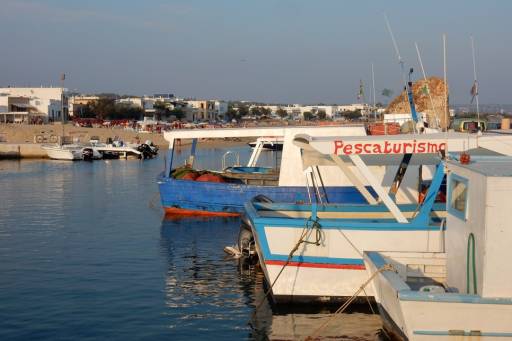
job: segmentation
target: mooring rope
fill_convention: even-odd
[[[150,199],[148,203],[148,207],[155,210],[160,210],[160,209],[155,202],[159,197],[159,193],[157,192],[156,191]]]
[[[314,340],[319,333],[330,323],[350,305],[364,289],[373,279],[376,275],[382,272],[387,271],[392,271],[396,272],[395,268],[390,264],[386,264],[380,268],[371,275],[360,287],[340,308],[338,308],[331,318],[326,321],[310,334],[305,340],[308,341]]]
[[[313,219],[311,217],[306,220],[305,226],[303,228],[301,235],[299,239],[290,252],[287,259],[281,268],[278,274],[266,292],[264,296],[256,307],[252,315],[253,319],[271,292],[274,286],[286,267],[290,262],[294,254],[298,249],[301,244],[313,244],[319,247],[321,240],[321,226],[318,221],[319,218]],[[310,229],[311,231],[315,230],[315,241],[310,241],[306,240]],[[251,322],[248,324],[252,326]]]

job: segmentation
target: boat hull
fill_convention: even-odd
[[[320,225],[318,245],[312,243],[317,241],[316,231],[310,230],[307,235],[306,243],[301,243],[288,263],[289,255],[296,245],[306,225],[312,223],[309,218],[311,211],[301,211],[299,215],[292,207],[283,210],[289,218],[282,217],[270,210],[265,213],[257,212],[252,203],[247,203],[246,208],[249,223],[253,233],[260,264],[264,272],[267,283],[273,284],[272,295],[275,303],[295,303],[335,302],[342,301],[352,296],[368,278],[362,255],[363,250],[375,248],[384,251],[428,251],[437,252],[442,246],[442,232],[438,226],[425,224],[398,224],[389,219],[389,224],[382,223],[382,218],[386,219],[388,213],[383,210],[375,212],[349,212],[348,205],[337,205],[341,211],[318,212]],[[414,205],[409,205],[403,209],[405,216],[412,216]],[[367,287],[360,297],[374,295],[373,288]],[[371,214],[374,218],[365,221],[353,217]],[[336,215],[350,217],[346,219],[335,217]],[[381,223],[375,223],[376,219],[381,219]]]
[[[48,156],[50,159],[59,160],[78,160],[82,159],[82,148],[64,148],[59,146],[53,147],[55,146],[43,146],[43,148],[46,152]]]
[[[481,296],[455,293],[435,293],[414,291],[404,282],[401,275],[411,267],[400,266],[397,273],[389,271],[382,272],[375,276],[372,283],[381,316],[383,320],[385,329],[397,339],[416,341],[461,339],[466,340],[512,340],[512,298],[482,298]],[[384,258],[374,252],[365,253],[365,261],[368,271],[368,276],[374,273],[387,262]],[[419,255],[416,260],[416,266],[427,257]],[[395,261],[395,257],[391,257],[396,268],[403,261]]]
[[[160,174],[158,181],[162,207],[169,213],[207,214],[214,215],[231,214],[238,215],[244,211],[244,203],[259,195],[264,195],[274,201],[295,203],[309,201],[306,187],[282,186],[269,186],[191,181],[164,177]],[[348,186],[344,187],[327,187],[326,190],[329,201],[339,203],[363,203],[364,199],[354,187]]]

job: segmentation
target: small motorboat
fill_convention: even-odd
[[[49,158],[55,160],[79,160],[83,159],[83,146],[74,144],[66,145],[54,144],[52,145],[43,145],[42,147],[46,152]]]

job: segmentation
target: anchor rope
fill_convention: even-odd
[[[310,216],[306,221],[302,231],[299,239],[290,252],[285,262],[281,268],[278,274],[270,286],[267,290],[264,296],[256,307],[252,315],[254,318],[257,313],[271,292],[274,286],[286,267],[290,262],[293,257],[294,253],[297,251],[301,244],[311,244],[319,246],[321,241],[321,226],[319,222],[318,223],[318,218],[314,219]],[[310,234],[308,232],[312,233],[313,230],[315,230],[315,241],[308,241],[307,238]],[[248,324],[252,326],[250,322]]]
[[[359,288],[353,295],[334,312],[332,317],[326,321],[310,334],[305,340],[308,341],[314,340],[319,333],[324,329],[340,314],[350,305],[372,280],[378,274],[385,271],[392,271],[396,272],[396,270],[392,264],[386,264],[381,267],[370,276]]]
[[[156,191],[150,199],[148,203],[148,207],[151,209],[157,210],[161,210],[159,208],[155,202],[156,201],[158,200],[159,193],[157,192]]]

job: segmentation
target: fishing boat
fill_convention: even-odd
[[[239,245],[245,253],[254,247],[275,302],[318,303],[342,301],[351,296],[367,278],[362,251],[369,250],[411,252],[442,252],[446,212],[443,200],[445,171],[443,155],[447,150],[458,151],[476,146],[476,136],[470,137],[462,133],[438,134],[396,135],[383,138],[379,136],[355,137],[326,137],[296,136],[294,142],[302,151],[303,167],[307,170],[318,165],[334,164],[366,200],[365,204],[335,204],[323,202],[323,188],[314,185],[310,190],[312,201],[306,204],[299,204],[257,199],[246,203],[239,241]],[[412,193],[416,198],[416,203],[400,203],[396,194],[402,188],[411,193],[414,182],[422,186]],[[481,148],[475,148],[476,152],[489,155],[494,152]],[[369,287],[365,294],[372,297],[373,291]]]
[[[179,214],[231,216],[240,214],[243,210],[243,204],[255,196],[264,195],[274,200],[288,202],[305,202],[309,196],[306,187],[307,181],[318,181],[323,182],[328,202],[363,202],[363,198],[356,189],[329,167],[320,166],[314,169],[312,177],[304,178],[301,168],[301,150],[293,144],[293,138],[296,134],[308,132],[315,136],[328,136],[334,134],[340,136],[362,136],[366,134],[364,126],[293,127],[281,127],[259,128],[174,130],[164,133],[164,138],[170,142],[166,157],[165,171],[158,176],[158,180],[161,202],[167,214]],[[247,138],[258,137],[259,139],[247,163],[242,166],[239,161],[234,165],[227,165],[227,156],[234,154],[229,151],[224,155],[221,170],[193,170],[198,140],[203,139]],[[274,143],[277,139],[282,141],[282,150],[279,163],[273,167],[265,167],[260,164],[261,154],[266,143],[270,142]],[[192,140],[190,155],[184,164],[176,164],[175,151],[181,141]]]
[[[371,284],[386,330],[397,339],[416,341],[429,340],[512,340],[512,292],[510,267],[506,265],[512,256],[510,245],[512,233],[508,219],[512,206],[509,196],[512,188],[512,158],[491,156],[466,158],[461,157],[447,162],[448,176],[447,228],[439,252],[408,252],[392,247],[386,250],[375,248],[363,254],[368,276],[373,277]]]

